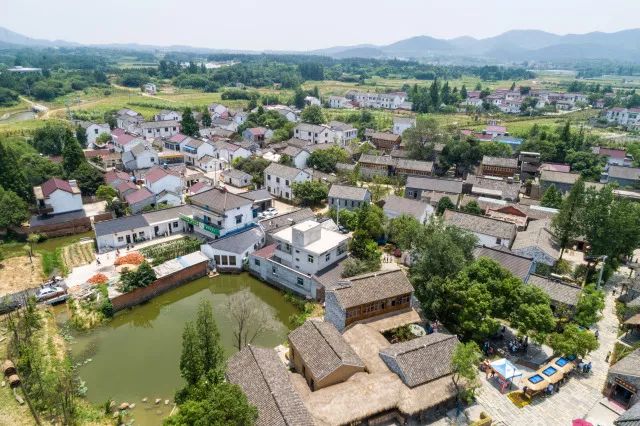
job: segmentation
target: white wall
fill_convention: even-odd
[[[51,193],[45,203],[50,204],[53,209],[52,214],[57,214],[74,211],[81,210],[83,209],[81,194],[72,194],[62,190],[58,189]]]

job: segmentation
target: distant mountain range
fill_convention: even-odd
[[[631,29],[612,33],[594,32],[583,34],[559,35],[537,30],[512,30],[494,37],[479,39],[467,36],[450,39],[440,39],[427,36],[416,36],[387,45],[364,44],[349,46],[339,46],[305,52],[277,51],[262,52],[227,49],[223,47],[209,48],[182,46],[163,46],[132,44],[83,45],[78,43],[58,40],[52,41],[32,38],[0,27],[0,47],[30,46],[35,47],[77,47],[82,46],[134,50],[164,50],[211,53],[218,52],[243,53],[294,53],[324,55],[336,58],[348,58],[353,57],[372,58],[441,59],[453,62],[464,58],[489,62],[530,61],[561,62],[595,59],[603,59],[628,62],[640,62],[640,29]]]

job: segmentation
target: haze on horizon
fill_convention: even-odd
[[[186,45],[196,47],[251,50],[311,50],[341,45],[372,44],[384,45],[419,34],[448,39],[463,36],[479,38],[491,37],[512,29],[536,29],[558,34],[595,32],[614,32],[639,26],[640,0],[610,0],[605,3],[595,0],[538,0],[534,2],[507,0],[448,0],[444,1],[422,0],[324,0],[310,7],[304,1],[286,0],[247,0],[240,2],[225,2],[198,0],[114,0],[95,4],[79,0],[0,0],[0,26],[30,37],[93,44],[130,43],[161,45]]]

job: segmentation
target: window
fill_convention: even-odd
[[[137,234],[141,237],[144,237],[145,233],[144,235],[144,231],[142,231]]]
[[[218,226],[222,226],[222,221],[220,220],[218,220],[217,223]]]
[[[172,226],[174,227],[172,228],[177,228],[179,226],[179,222],[178,221],[174,221],[176,222],[173,222]]]
[[[496,244],[500,245],[502,243],[502,239],[500,238],[496,238]]]
[[[256,266],[260,266],[260,264],[261,264],[259,259],[255,258],[254,261],[254,265]]]
[[[236,256],[229,256],[229,265],[234,265],[235,267],[236,263]]]
[[[118,242],[123,242],[124,241],[124,237],[118,237]]]
[[[289,199],[290,198],[289,193],[290,192],[285,192],[285,198]]]
[[[267,176],[267,180],[271,180],[271,175],[268,174]]]
[[[331,255],[331,253],[327,253],[325,257],[325,259],[327,262],[330,261]]]
[[[222,264],[223,265],[228,265],[228,256],[224,255],[223,254],[221,258]]]
[[[289,186],[290,184],[289,180],[286,180],[285,183],[286,186]]]
[[[272,273],[273,275],[277,275],[277,270],[276,266],[272,266]]]
[[[242,223],[242,217],[244,216],[240,215],[236,215],[238,216],[235,216],[235,220],[236,224],[238,224]]]
[[[299,277],[297,277],[297,285],[300,286],[304,286],[304,282],[303,278]]]
[[[276,183],[280,183],[280,178],[278,177],[276,177]]]
[[[314,261],[314,257],[310,255],[308,255],[308,261],[309,263],[313,263]]]
[[[220,256],[218,255],[214,255],[214,261],[216,265],[219,265],[220,263]]]

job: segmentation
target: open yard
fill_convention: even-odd
[[[31,263],[28,256],[19,256],[6,259],[1,263],[0,274],[0,297],[9,294],[31,288],[38,287],[42,282],[44,278],[42,271],[41,258],[37,255],[33,257],[33,263]]]

